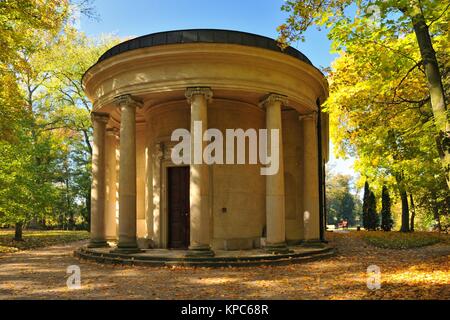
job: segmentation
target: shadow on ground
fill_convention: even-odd
[[[268,266],[240,268],[221,268],[217,269],[176,267],[172,268],[153,268],[106,265],[80,261],[72,256],[72,252],[85,242],[77,242],[71,244],[9,254],[0,255],[0,299],[450,299],[450,246],[446,244],[439,244],[412,250],[396,250],[380,249],[369,246],[359,238],[350,233],[346,234],[337,234],[329,233],[330,243],[337,248],[337,255],[328,259],[284,266]],[[69,290],[66,285],[67,277],[66,270],[69,265],[79,265],[81,270],[81,289]],[[377,265],[381,271],[381,288],[377,290],[368,290],[367,285],[367,267],[371,265]]]

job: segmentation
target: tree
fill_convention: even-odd
[[[439,155],[436,149],[432,111],[427,96],[427,88],[421,79],[423,74],[419,67],[411,68],[411,60],[415,61],[420,58],[414,49],[415,43],[413,35],[408,35],[402,38],[394,38],[384,39],[376,48],[359,43],[353,43],[334,61],[328,75],[330,86],[330,96],[326,103],[327,110],[330,114],[330,129],[337,156],[355,156],[355,170],[371,181],[371,186],[380,193],[382,184],[386,184],[391,190],[395,190],[394,201],[398,198],[402,199],[402,206],[404,230],[409,230],[409,216],[408,193],[413,193],[417,202],[418,213],[430,216],[442,216],[447,210],[445,200],[449,195],[445,180],[445,173],[439,163]],[[445,36],[435,36],[441,66],[447,66],[450,60],[445,48],[449,45],[449,38]],[[433,197],[432,190],[439,201],[429,202]],[[433,209],[437,204],[437,211]]]
[[[44,2],[29,0],[22,1],[0,1],[0,41],[2,48],[0,55],[0,102],[1,106],[0,129],[0,146],[2,157],[0,164],[0,216],[1,220],[16,224],[15,240],[22,240],[22,226],[34,211],[47,209],[45,205],[40,206],[42,198],[51,202],[51,196],[47,195],[43,196],[50,186],[40,179],[43,172],[42,162],[37,165],[32,165],[35,159],[45,160],[45,144],[36,144],[31,129],[33,125],[33,110],[27,102],[31,101],[30,94],[34,94],[36,89],[26,92],[21,85],[21,75],[27,74],[31,75],[28,57],[30,53],[37,52],[42,48],[42,39],[51,39],[55,37],[68,16],[68,2],[52,0]]]
[[[391,212],[391,200],[389,194],[388,188],[384,185],[383,184],[382,192],[382,196],[381,223],[381,229],[385,231],[391,231],[393,226],[393,222]]]
[[[24,149],[29,145],[26,141],[26,136],[20,135],[14,144],[8,143],[4,141],[0,141],[0,219],[4,222],[6,221],[16,225],[16,230],[14,239],[19,241],[22,240],[22,226],[32,208],[33,201],[33,197],[31,193],[32,188],[36,188],[35,181],[33,174],[33,170],[30,166],[29,156]]]
[[[279,41],[283,45],[292,40],[303,39],[303,33],[313,24],[330,28],[329,36],[333,41],[333,49],[351,51],[353,45],[362,46],[369,50],[374,49],[395,50],[385,44],[386,40],[395,39],[400,39],[411,34],[415,36],[418,51],[421,60],[411,59],[413,65],[411,71],[422,66],[425,77],[423,83],[427,85],[428,97],[418,100],[406,99],[410,102],[423,103],[430,101],[435,131],[432,136],[436,141],[436,146],[445,174],[448,189],[450,189],[450,127],[442,78],[444,73],[440,71],[438,60],[436,56],[434,39],[440,36],[448,34],[449,4],[445,1],[423,0],[366,0],[362,1],[322,0],[288,0],[281,9],[290,13],[286,23],[279,27],[280,36]]]
[[[410,230],[410,231],[414,231],[415,229],[414,223],[415,219],[415,206],[412,194],[409,194],[410,198],[411,210]]]
[[[378,228],[379,224],[377,211],[376,206],[376,199],[375,194],[371,191],[368,198],[367,213],[367,230],[372,231],[376,230]]]
[[[84,220],[88,223],[90,218],[91,180],[91,164],[92,148],[91,144],[92,132],[90,113],[92,109],[91,103],[84,93],[81,82],[84,72],[97,61],[98,57],[107,50],[121,41],[118,37],[105,35],[100,38],[90,38],[74,29],[66,27],[62,36],[58,38],[48,55],[48,59],[51,63],[47,69],[51,71],[53,81],[47,85],[52,94],[52,99],[57,107],[50,115],[51,129],[64,129],[67,136],[66,143],[70,154],[63,164],[66,173],[62,179],[66,189],[65,197],[69,191],[72,195],[72,202],[63,201],[67,206],[63,206],[60,211],[67,213],[72,212],[68,205],[74,206],[73,201],[82,205],[81,212]],[[68,221],[72,219],[69,213]]]
[[[80,82],[83,72],[97,60],[98,56],[118,41],[114,38],[90,39],[70,26],[70,22],[69,1],[46,1],[47,6],[37,1],[5,1],[0,3],[0,12],[5,13],[2,17],[10,17],[11,22],[0,21],[0,23],[10,23],[11,29],[0,31],[0,40],[14,44],[1,53],[0,96],[0,223],[17,227],[15,239],[20,240],[22,228],[33,220],[44,225],[57,223],[64,227],[74,228],[76,215],[82,213],[85,218],[89,216],[88,201],[83,203],[90,191],[90,153],[91,125],[89,115],[91,108],[89,101],[84,95]],[[22,19],[54,19],[48,23],[34,23],[30,25]],[[78,4],[82,7],[89,4],[90,0],[81,0]],[[55,19],[53,14],[59,15]]]
[[[363,225],[364,229],[369,229],[369,224],[370,226],[369,219],[369,206],[370,204],[369,199],[371,191],[370,191],[368,182],[366,181],[364,185],[364,190],[362,212],[362,217]]]
[[[327,224],[335,224],[342,220],[347,220],[349,225],[350,226],[354,225],[358,214],[358,209],[360,205],[360,201],[358,197],[350,191],[352,182],[351,176],[339,174],[333,174],[328,170],[327,175],[326,195],[327,199],[326,203],[327,205]]]
[[[0,19],[0,41],[2,48],[0,55],[0,62],[7,64],[12,64],[17,67],[21,65],[27,65],[20,53],[24,50],[29,50],[34,44],[33,38],[36,36],[35,32],[48,32],[54,36],[59,32],[61,27],[67,20],[69,9],[69,4],[67,1],[53,0],[43,1],[28,0],[14,1],[9,0],[0,2],[0,15],[3,19]]]
[[[23,106],[21,102],[21,95],[16,76],[18,72],[28,69],[28,64],[22,52],[34,50],[36,42],[35,39],[40,37],[44,32],[50,36],[55,36],[60,29],[67,17],[68,7],[68,3],[64,1],[54,0],[43,2],[32,0],[24,0],[22,1],[0,1],[0,42],[2,50],[0,52],[0,140],[5,140],[15,143],[15,137],[14,131],[24,123],[19,123],[21,118],[25,116]]]
[[[350,192],[346,192],[343,196],[342,200],[342,210],[341,219],[347,221],[349,226],[350,226],[354,225],[355,221],[355,198]]]

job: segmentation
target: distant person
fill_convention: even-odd
[[[344,229],[348,229],[348,221],[347,220],[343,220],[342,225]]]

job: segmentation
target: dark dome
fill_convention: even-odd
[[[154,33],[135,38],[121,43],[113,47],[107,51],[99,58],[98,63],[121,53],[137,49],[162,45],[188,43],[214,43],[235,44],[256,47],[284,53],[312,65],[311,61],[301,52],[289,46],[282,51],[278,45],[276,40],[263,36],[244,32],[227,30],[211,29],[192,29],[188,30],[179,30]]]

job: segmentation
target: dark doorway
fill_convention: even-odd
[[[169,167],[168,170],[168,233],[169,236],[168,243],[168,248],[184,249],[188,248],[190,240],[190,216],[189,214],[190,210],[189,191],[190,171],[190,167]]]

